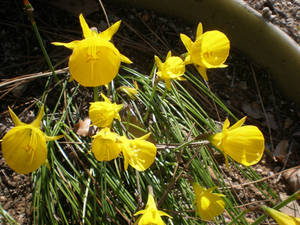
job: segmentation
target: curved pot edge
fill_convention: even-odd
[[[217,29],[225,33],[229,38],[233,46],[239,49],[251,58],[257,63],[263,66],[270,71],[272,78],[285,95],[300,105],[300,88],[298,87],[300,83],[300,48],[291,38],[276,26],[267,21],[257,12],[241,0],[172,0],[172,4],[167,0],[112,0],[119,3],[124,3],[132,5],[136,7],[151,9],[167,15],[182,18],[187,22],[194,25],[201,21],[204,26],[204,30]]]

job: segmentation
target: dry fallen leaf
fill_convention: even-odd
[[[293,192],[294,192],[300,189],[300,168],[292,168],[283,173],[283,176],[286,181],[288,185],[288,188]]]
[[[86,137],[87,136],[91,136],[95,135],[97,128],[96,126],[91,126],[91,120],[88,118],[83,119],[85,120],[79,120],[79,122],[74,125],[74,131],[80,136]]]
[[[130,115],[123,118],[122,117],[123,125],[124,123],[127,130],[127,131],[136,137],[136,138],[141,137],[145,135],[149,132],[142,128],[144,127],[142,123],[139,121],[137,117],[133,115]],[[153,136],[153,134],[151,134],[147,141],[151,142],[155,144],[155,140]]]
[[[288,149],[289,145],[288,140],[281,140],[277,145],[275,149],[274,154],[273,154],[276,159],[278,159],[281,163],[285,163],[286,158],[288,153]]]
[[[246,102],[247,103],[243,103],[242,108],[243,111],[249,116],[255,119],[259,119],[263,118],[264,115],[260,108],[260,106],[255,102],[253,102],[250,104]]]

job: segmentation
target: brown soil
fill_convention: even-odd
[[[211,88],[224,102],[237,117],[248,116],[248,123],[259,126],[264,132],[267,141],[267,149],[265,157],[254,169],[263,177],[269,176],[283,169],[299,165],[299,112],[295,104],[284,99],[273,85],[267,72],[258,65],[254,65],[250,60],[237,50],[233,49],[227,62],[229,66],[227,69],[210,71],[209,75]],[[153,64],[153,54],[164,56],[170,48],[174,54],[185,51],[179,40],[179,34],[184,33],[190,36],[194,35],[195,27],[190,27],[178,19],[165,17],[148,10],[139,10],[132,8],[121,8],[104,2],[110,22],[122,19],[123,25],[114,39],[122,53],[132,59],[138,71],[148,74]],[[0,33],[1,39],[0,47],[1,55],[0,77],[3,82],[13,78],[20,78],[23,74],[37,73],[48,69],[29,22],[20,2],[7,0],[1,2],[0,12],[5,16],[1,18],[2,29]],[[66,66],[66,61],[60,62],[70,54],[68,50],[51,46],[50,41],[68,41],[80,39],[81,31],[78,23],[77,12],[73,14],[60,5],[53,6],[46,2],[32,1],[35,11],[35,17],[48,51],[54,63],[58,64],[57,69]],[[8,168],[0,152],[0,204],[19,224],[32,224],[31,215],[32,187],[30,175],[18,175]],[[31,108],[36,99],[40,98],[47,78],[43,77],[14,83],[0,87],[0,139],[13,124],[8,115],[7,107],[10,106],[24,121],[29,120],[28,113],[34,118],[34,113]],[[247,2],[253,7],[266,14],[266,18],[278,25],[295,40],[299,43],[300,38],[299,31],[299,1],[284,0],[272,1],[248,0]],[[98,11],[86,16],[89,24],[93,24],[100,30],[106,29],[106,23],[103,14]],[[290,154],[284,154],[280,161],[274,162],[273,157],[277,143],[287,139],[289,146],[287,150]],[[273,176],[268,181],[277,193],[288,193],[289,185],[282,179],[275,183],[277,176]],[[254,188],[250,186],[239,194],[239,198],[247,199],[249,203],[255,199],[264,200],[257,196]],[[246,183],[238,175],[230,180],[239,183]],[[209,113],[216,117],[214,107],[208,108]],[[54,104],[56,94],[53,90],[53,102],[49,101],[48,105]],[[200,102],[207,104],[206,100],[198,97]],[[220,112],[223,120],[226,116],[225,112]],[[266,8],[270,8],[270,14]],[[74,7],[70,10],[75,12]]]

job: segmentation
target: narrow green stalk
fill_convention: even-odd
[[[154,96],[157,88],[157,84],[155,84],[152,90],[152,92],[147,106],[147,110],[145,115],[143,119],[145,121],[147,120],[150,112],[150,110]]]
[[[87,185],[85,193],[83,199],[83,205],[82,220],[82,224],[85,224],[86,210],[87,201],[89,190],[91,179],[89,176],[87,183]],[[90,168],[89,172],[91,173],[89,174],[93,174],[93,168]]]
[[[26,11],[30,20],[35,34],[37,38],[42,51],[49,67],[53,75],[56,80],[56,82],[59,82],[59,80],[56,74],[53,66],[49,56],[45,48],[40,34],[37,27],[34,17],[33,13],[34,9],[30,3],[26,0],[24,0],[25,8],[26,6]]]
[[[98,90],[99,92],[98,87],[94,87],[93,90],[94,96],[94,100],[95,102],[99,100],[99,97]]]
[[[232,225],[237,224],[237,221],[247,213],[250,211],[247,209],[243,211],[238,215],[229,223],[226,225]]]
[[[167,94],[169,92],[166,87],[165,89],[162,96],[162,100],[164,100],[165,99]]]
[[[294,194],[290,196],[285,200],[274,206],[274,207],[272,208],[277,210],[285,206],[291,202],[295,200],[299,199],[300,194],[300,190],[294,193]],[[251,224],[252,225],[257,225],[261,223],[267,216],[268,215],[263,215],[259,217],[256,221]]]
[[[1,203],[0,205],[0,214],[3,218],[4,219],[3,222],[6,222],[4,221],[8,222],[8,224],[14,225],[18,225],[18,224],[9,214],[9,213],[2,208]]]

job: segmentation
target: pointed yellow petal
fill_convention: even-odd
[[[229,163],[228,156],[225,152],[224,154],[225,160],[226,169],[229,170]]]
[[[44,163],[50,172],[51,168],[48,160],[46,159],[45,163]]]
[[[165,225],[164,221],[162,220],[161,216],[167,216],[171,218],[173,218],[166,213],[157,209],[155,201],[153,195],[149,193],[148,196],[148,198],[146,206],[144,210],[141,210],[134,214],[135,216],[137,215],[141,215],[141,214],[143,215],[139,217],[135,224],[144,225],[152,224],[159,225]]]
[[[102,93],[101,94],[101,95],[105,102],[110,103],[112,102]]]
[[[132,64],[133,63],[129,58],[124,55],[120,54],[120,58],[121,62],[127,63],[128,64]]]
[[[229,66],[225,64],[221,64],[216,68],[225,68]]]
[[[79,16],[80,23],[82,30],[84,38],[92,37],[93,35],[91,30],[86,22],[86,21],[81,13]]]
[[[39,112],[37,117],[36,118],[31,124],[33,126],[37,128],[40,128],[41,124],[41,121],[44,115],[44,105],[42,105]]]
[[[47,142],[48,141],[54,141],[59,139],[65,136],[63,135],[59,135],[57,136],[45,136]]]
[[[230,126],[230,122],[228,118],[226,118],[224,122],[222,130],[224,131],[225,130]]]
[[[138,90],[138,85],[136,81],[133,82],[136,90]]]
[[[192,47],[193,42],[191,40],[188,36],[184,34],[180,34],[180,38],[186,48],[188,52],[190,52]]]
[[[51,42],[51,44],[58,46],[63,46],[70,49],[75,49],[73,48],[77,47],[80,42],[81,41],[76,40],[68,43],[56,42]]]
[[[218,187],[215,186],[213,187],[211,187],[207,189],[207,192],[211,193]]]
[[[169,92],[171,89],[171,80],[169,79],[165,79],[166,90],[167,89]]]
[[[129,163],[130,158],[130,154],[129,156],[131,149],[130,150],[130,145],[129,141],[130,141],[127,137],[123,136],[118,139],[120,142],[122,147],[121,148],[123,149],[121,149],[124,159],[124,170],[127,171]]]
[[[154,198],[154,197],[150,192],[148,195],[147,205],[146,203],[146,208],[155,208],[156,209],[157,208],[156,205]]]
[[[147,134],[143,136],[138,138],[138,139],[143,140],[145,140],[149,138],[152,133],[150,132],[148,133]]]
[[[188,56],[187,54],[184,60],[185,65],[192,64],[191,57],[188,53]]]
[[[154,57],[156,65],[157,65],[158,69],[158,70],[162,70],[163,64],[159,57],[155,55]]]
[[[133,215],[135,216],[143,214],[145,214],[146,210],[141,210],[137,212]]]
[[[8,107],[10,115],[15,125],[15,126],[26,125],[25,123],[21,122],[19,118],[17,116],[12,110],[10,107]]]
[[[112,36],[117,32],[121,23],[121,20],[119,20],[107,29],[104,31],[98,34],[98,37],[102,38],[103,40],[107,40],[107,41],[111,40]]]
[[[166,60],[172,56],[171,51],[168,51],[168,53],[166,59]]]
[[[158,210],[158,214],[161,216],[166,216],[170,218],[174,218],[168,214],[167,213],[160,210]]]
[[[198,40],[202,34],[203,33],[203,29],[201,21],[198,25],[196,35],[196,40]]]
[[[187,80],[183,77],[177,77],[177,80],[184,81],[185,81]]]
[[[206,69],[205,67],[202,67],[198,65],[195,65],[195,66],[197,70],[200,74],[204,80],[208,81],[208,79]]]
[[[244,117],[238,121],[233,125],[229,128],[228,128],[229,131],[237,128],[242,126],[245,122],[247,117],[246,116]],[[227,126],[229,127],[229,125]]]

